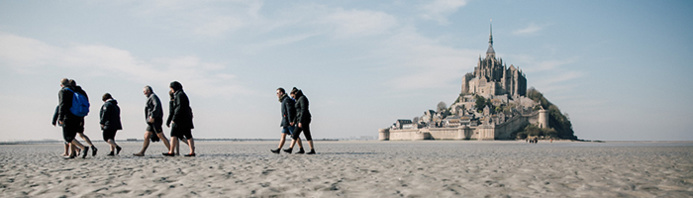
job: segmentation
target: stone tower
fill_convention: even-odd
[[[549,116],[548,111],[543,108],[538,111],[538,122],[537,124],[539,128],[549,128]]]

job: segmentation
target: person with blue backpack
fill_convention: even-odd
[[[87,99],[86,94],[81,88],[77,90],[72,86],[70,80],[66,78],[61,80],[61,89],[58,94],[59,100],[57,111],[57,120],[59,125],[63,127],[63,137],[68,146],[70,153],[66,158],[75,158],[77,147],[82,145],[78,142],[75,139],[76,134],[84,131],[84,116],[88,115],[89,108],[88,97]],[[89,148],[87,147],[82,147],[82,157],[85,158]]]
[[[74,111],[76,115],[81,116],[81,123],[77,132],[77,133],[90,147],[92,151],[92,156],[96,156],[98,149],[94,145],[88,136],[84,135],[84,117],[88,114],[89,110],[89,104],[88,97],[87,93],[83,90],[81,86],[77,85],[76,81],[70,78],[70,88],[74,90],[80,96],[76,97],[80,100],[76,101],[73,100],[73,104],[77,104],[77,105],[73,105]],[[89,147],[83,147],[84,149],[83,159],[86,156],[89,149]],[[75,106],[79,106],[76,109]]]

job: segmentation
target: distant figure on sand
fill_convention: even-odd
[[[63,128],[63,137],[68,149],[66,152],[68,158],[76,158],[77,147],[79,147],[82,152],[82,157],[85,158],[88,151],[88,147],[85,147],[75,140],[76,133],[83,133],[84,129],[84,117],[88,111],[88,99],[85,92],[78,87],[80,91],[76,90],[71,84],[69,79],[63,78],[60,82],[61,89],[58,94],[59,98],[59,103],[56,110],[53,121],[53,125],[57,120],[57,124]],[[92,144],[94,155],[96,150]],[[73,107],[73,102],[79,105]],[[78,96],[77,101],[74,101],[76,96]],[[81,136],[87,140],[86,136]],[[81,100],[81,103],[77,102]]]
[[[135,156],[143,156],[147,149],[149,145],[151,139],[160,139],[164,144],[168,151],[170,149],[170,145],[163,131],[162,127],[163,123],[163,109],[160,100],[151,87],[151,86],[144,86],[143,92],[147,99],[144,112],[145,114],[145,120],[148,125],[145,132],[143,145],[142,150],[138,153],[132,154]]]
[[[183,90],[182,86],[178,81],[174,81],[169,85],[173,93],[174,99],[172,105],[173,110],[172,117],[171,136],[170,147],[168,153],[163,153],[163,155],[168,156],[175,156],[175,148],[177,148],[179,144],[178,141],[179,138],[186,138],[187,140],[190,151],[190,153],[185,155],[187,157],[196,156],[194,144],[193,137],[191,133],[191,129],[194,128],[192,120],[193,118],[192,111],[189,105],[189,101],[187,96]]]
[[[284,89],[280,87],[276,91],[277,96],[281,104],[281,108],[282,120],[280,124],[282,128],[281,136],[279,144],[277,149],[271,149],[271,153],[279,154],[285,142],[287,134],[291,137],[294,130],[294,126],[293,120],[295,119],[296,113],[295,105],[295,101],[287,95]],[[300,140],[298,139],[298,145],[302,150],[302,146]]]
[[[120,109],[117,104],[117,102],[109,93],[105,93],[102,98],[103,104],[100,111],[100,124],[103,134],[103,140],[110,145],[110,152],[107,156],[113,156],[120,153],[122,148],[115,143],[115,137],[117,130],[121,130],[122,126],[120,118]],[[115,149],[115,154],[113,153]]]
[[[305,137],[308,142],[311,149],[307,154],[315,154],[312,138],[310,130],[311,115],[309,111],[309,102],[307,98],[302,91],[294,87],[291,92],[292,97],[297,100],[296,101],[295,107],[297,111],[297,115],[294,122],[298,124],[294,131],[292,135],[292,141],[290,146],[288,149],[284,149],[285,152],[290,153],[292,152],[294,146],[299,139],[299,135],[303,132]],[[299,143],[300,150],[296,153],[300,154],[304,153],[303,147]]]

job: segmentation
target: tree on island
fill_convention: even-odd
[[[549,126],[556,131],[556,136],[561,139],[566,139],[577,140],[577,136],[575,136],[572,127],[572,125],[567,114],[562,114],[559,108],[544,97],[542,93],[537,90],[533,87],[532,87],[527,90],[526,96],[536,102],[540,104],[541,108],[547,110],[549,114]]]

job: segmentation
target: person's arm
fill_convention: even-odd
[[[58,118],[58,114],[59,106],[56,106],[54,114],[52,120],[52,125],[55,126],[57,122]]]

